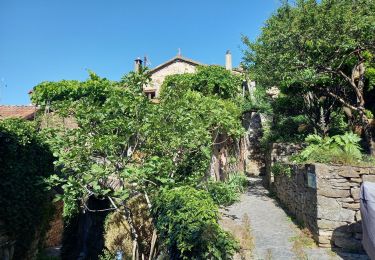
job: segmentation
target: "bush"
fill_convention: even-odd
[[[284,175],[285,175],[289,177],[291,176],[291,170],[289,166],[278,162],[277,162],[273,164],[271,168],[271,172],[275,175],[273,176]]]
[[[229,183],[223,182],[209,181],[206,185],[207,190],[209,193],[214,202],[218,205],[227,206],[232,204],[237,201],[238,201],[239,197],[239,193],[232,189],[232,185],[228,184]]]
[[[248,180],[246,176],[242,173],[232,173],[229,177],[229,182],[228,180],[229,185],[231,185],[235,191],[243,193],[247,187],[248,185]]]
[[[15,254],[15,259],[24,259],[29,250],[33,240],[40,236],[43,237],[49,219],[52,215],[52,209],[50,193],[46,191],[46,185],[42,179],[53,173],[53,157],[48,147],[44,144],[36,131],[33,123],[18,119],[8,119],[0,121],[0,220],[4,222],[5,231],[10,238],[16,241]]]
[[[157,197],[154,210],[156,225],[159,235],[169,255],[169,259],[230,259],[234,252],[238,250],[238,244],[229,233],[222,230],[218,223],[219,216],[218,209],[214,202],[206,191],[199,190],[186,186],[170,189],[163,189]]]
[[[206,184],[206,188],[209,193],[214,201],[217,205],[228,206],[239,200],[240,193],[244,192],[245,188],[248,183],[246,176],[244,174],[236,173],[229,176],[229,180],[225,182],[210,181]]]
[[[362,139],[355,134],[351,133],[346,133],[343,135],[336,135],[332,137],[325,137],[323,138],[318,135],[310,135],[304,140],[309,144],[299,155],[292,157],[292,160],[296,162],[314,162],[327,163],[350,164],[356,164],[362,161],[363,157],[361,151],[359,143]]]

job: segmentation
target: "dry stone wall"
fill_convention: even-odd
[[[271,170],[272,165],[277,162],[282,162],[286,163],[291,155],[297,154],[298,152],[302,150],[303,146],[303,145],[299,144],[287,143],[273,143],[266,154],[265,163],[265,172],[264,185],[267,187],[272,188],[274,184],[274,177]]]
[[[246,133],[238,140],[233,140],[226,135],[214,135],[216,138],[216,143],[213,147],[213,152],[209,172],[210,176],[217,180],[225,180],[233,172],[244,172],[251,175],[261,175],[264,171],[265,166],[264,157],[260,149],[260,145],[259,140],[262,135],[262,124],[265,119],[262,115],[256,112],[248,112],[243,115],[243,119],[242,123]]]
[[[367,181],[375,182],[375,167],[362,167],[316,164],[310,164],[306,165],[289,165],[291,168],[291,177],[284,174],[276,175],[274,188],[276,195],[280,201],[293,216],[311,231],[317,243],[322,247],[334,247],[340,250],[358,252],[363,250],[361,242],[362,234],[360,207],[360,186],[362,182]]]

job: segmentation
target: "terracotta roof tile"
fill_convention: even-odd
[[[12,118],[16,117],[17,118],[21,118],[31,120],[33,119],[35,114],[38,109],[36,106],[31,106],[33,105],[28,106],[24,106],[20,105],[21,106],[15,105],[0,105],[0,120],[3,119],[8,118]]]

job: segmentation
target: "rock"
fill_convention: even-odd
[[[346,198],[338,198],[337,201],[342,202],[348,202],[346,203],[354,202],[354,199],[350,197]]]
[[[361,170],[358,170],[360,169],[348,166],[346,167],[341,167],[341,168],[337,174],[340,176],[345,177],[355,178],[359,178],[360,176]]]
[[[352,184],[346,180],[344,179],[345,182],[338,182],[335,180],[341,180],[339,179],[334,179],[334,181],[331,181],[330,184],[332,186],[336,189],[347,189],[349,190],[351,188]],[[358,184],[355,184],[355,186],[358,186]]]
[[[333,231],[320,231],[319,234],[319,239],[318,237],[319,243],[331,243],[331,239],[332,237]]]
[[[317,216],[318,218],[323,219],[334,221],[349,222],[354,222],[354,219],[355,211],[343,208],[342,209],[341,203],[339,203],[336,199],[332,198],[328,198],[323,196],[318,196],[318,209]]]
[[[351,188],[350,192],[351,194],[351,195],[355,201],[358,201],[360,198],[360,188]]]
[[[332,247],[331,243],[320,243],[319,241],[319,247],[324,248],[331,248]]]
[[[355,216],[355,220],[357,221],[361,221],[361,215],[360,211],[356,211]]]
[[[335,189],[333,186],[325,184],[321,184],[319,187],[318,191],[317,189],[317,194],[320,195],[333,198],[339,198],[348,197],[350,196],[350,192],[349,189],[345,190],[341,189]]]
[[[347,226],[347,223],[345,222],[336,221],[332,221],[324,219],[318,219],[317,222],[318,228],[321,229],[326,229],[333,230],[339,227],[343,226]]]
[[[351,178],[350,181],[354,183],[362,183],[362,179],[364,176],[367,176],[365,175],[363,175],[362,178],[355,178]]]
[[[353,209],[356,210],[360,208],[360,203],[344,203],[341,205],[345,208]]]

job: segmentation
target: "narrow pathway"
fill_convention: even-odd
[[[298,240],[301,232],[296,225],[292,222],[283,209],[279,207],[277,202],[269,196],[268,191],[262,186],[260,178],[249,178],[250,182],[249,191],[241,196],[241,200],[233,205],[221,210],[224,219],[231,219],[240,225],[245,215],[249,218],[251,233],[254,245],[251,259],[261,260],[262,259],[266,260],[273,259],[277,260],[288,259],[330,260],[337,259],[369,259],[365,256],[348,254],[339,256],[327,249],[319,248],[296,248],[294,241]]]

